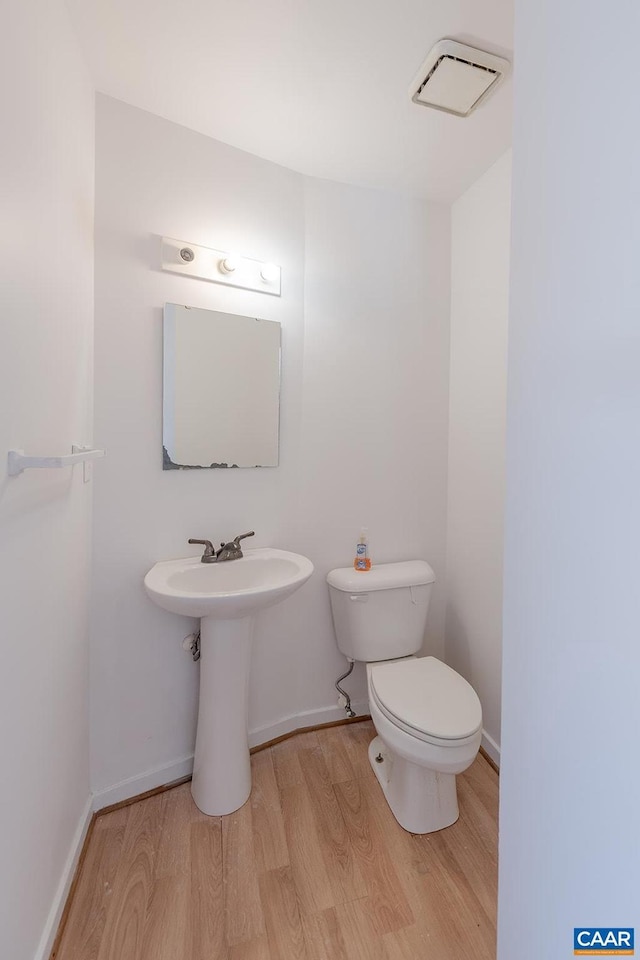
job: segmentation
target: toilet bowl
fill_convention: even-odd
[[[482,734],[482,719],[480,702],[472,687],[454,671],[436,658],[424,657],[383,663],[367,664],[368,691],[370,712],[377,734],[369,746],[369,760],[395,818],[406,831],[419,834],[434,832],[453,824],[459,817],[455,776],[468,768],[477,756]]]
[[[432,656],[416,657],[422,645],[434,572],[424,560],[377,565],[365,573],[346,568],[331,570],[327,577],[337,645],[349,660],[366,662],[370,714],[377,734],[369,746],[369,760],[393,814],[403,828],[413,833],[430,833],[451,825],[459,818],[455,776],[469,767],[478,753],[482,732],[482,712],[480,702],[471,685],[447,665]]]

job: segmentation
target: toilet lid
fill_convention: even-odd
[[[482,718],[481,704],[475,691],[467,681],[447,665],[433,657],[425,657],[376,664],[371,667],[370,681],[377,699],[386,712],[401,723],[423,734],[445,740],[463,739],[474,734],[481,728]]]

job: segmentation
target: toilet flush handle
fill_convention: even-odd
[[[354,602],[367,602],[369,598],[369,594],[360,594],[358,595],[350,595],[350,600]]]

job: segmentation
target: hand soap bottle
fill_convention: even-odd
[[[356,555],[354,561],[354,568],[356,571],[365,572],[371,570],[371,561],[368,555],[367,528],[363,528],[356,546]]]

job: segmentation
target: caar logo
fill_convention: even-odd
[[[634,928],[574,928],[574,955],[615,955],[634,956]]]

